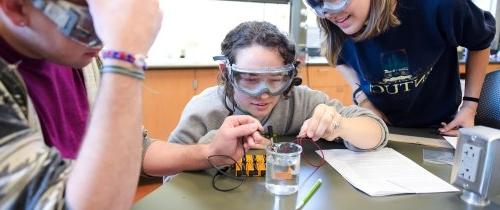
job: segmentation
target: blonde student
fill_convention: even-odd
[[[470,0],[321,0],[303,0],[315,13],[322,32],[325,38],[322,45],[323,52],[330,64],[338,69],[352,86],[355,103],[369,109],[384,119],[386,123],[401,127],[437,127],[442,134],[457,135],[459,127],[473,126],[478,100],[489,59],[489,46],[495,35],[495,20],[491,14],[480,9]],[[462,98],[457,50],[457,46],[463,46],[469,51],[466,63],[465,90]]]

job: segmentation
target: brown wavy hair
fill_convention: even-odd
[[[337,60],[345,40],[351,38],[355,41],[360,41],[372,38],[388,30],[392,27],[395,27],[401,24],[395,13],[395,6],[398,0],[370,0],[370,11],[364,28],[354,36],[350,36],[344,33],[342,30],[327,19],[318,17],[317,21],[321,30],[322,34],[324,38],[321,43],[322,54],[326,57],[330,65],[336,65]]]
[[[297,68],[298,62],[295,61],[295,44],[289,40],[285,34],[281,33],[277,27],[269,22],[261,21],[248,21],[240,24],[228,33],[221,44],[222,55],[226,57],[228,61],[228,65],[234,64],[236,61],[236,55],[239,49],[242,49],[254,45],[258,45],[269,48],[276,49],[284,60],[284,65],[289,64],[294,64]],[[224,86],[224,103],[226,107],[230,112],[230,116],[234,112],[234,108],[236,105],[234,98],[234,87],[230,81],[229,74],[227,70],[220,72],[218,77],[219,85]],[[293,83],[290,88],[283,93],[286,97],[294,86]],[[228,99],[232,104],[231,108],[227,103]]]

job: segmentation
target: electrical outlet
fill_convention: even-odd
[[[479,161],[481,154],[481,149],[480,147],[465,143],[463,145],[461,157],[460,168],[459,166],[458,176],[470,182],[475,182],[476,178]]]
[[[460,197],[463,201],[474,206],[485,206],[490,203],[489,199],[500,195],[500,167],[498,167],[500,164],[500,130],[482,126],[477,126],[468,128],[461,128],[457,146],[452,170],[451,183],[462,190],[462,194]]]

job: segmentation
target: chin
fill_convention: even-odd
[[[353,35],[357,33],[359,31],[357,30],[356,30],[353,28],[350,27],[346,29],[342,29],[343,32],[348,35]]]
[[[350,35],[354,35],[362,32],[361,29],[362,29],[362,25],[357,25],[355,26],[353,25],[347,28],[348,29],[343,30],[345,34]]]
[[[75,62],[77,63],[72,63],[67,66],[69,66],[73,68],[79,69],[83,68],[89,64],[91,63],[89,62]]]
[[[81,59],[77,61],[71,63],[70,66],[72,66],[74,68],[82,68],[90,64],[91,63],[93,58],[84,58],[86,59]]]
[[[55,59],[47,59],[50,60],[52,62],[62,65],[67,66],[73,68],[82,68],[86,66],[92,62],[93,58],[94,57],[78,57],[76,60],[73,56],[73,58],[65,59],[60,59],[60,57],[59,57]]]
[[[270,112],[266,110],[267,111],[254,111],[254,113],[252,115],[256,118],[261,120],[262,119],[263,119],[268,116]]]

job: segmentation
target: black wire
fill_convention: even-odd
[[[235,110],[235,108],[233,104],[233,109],[231,109],[227,103],[228,98],[227,95],[225,95],[223,101],[224,99],[224,103],[225,107],[229,112],[228,116],[230,116],[234,114]]]
[[[235,162],[233,163],[235,164],[239,167],[240,165],[231,157],[227,155],[212,155],[208,157],[208,161],[212,168],[216,169],[217,171],[216,176],[218,173],[231,178],[234,179],[239,180],[243,179],[237,176],[234,176],[226,172],[228,171],[231,166],[232,165],[224,165],[223,167],[217,166],[209,159],[211,158],[220,157],[227,158]]]
[[[209,163],[212,167],[213,168],[217,170],[217,172],[212,178],[212,187],[217,190],[219,191],[226,192],[231,191],[238,188],[239,187],[244,183],[247,177],[245,168],[246,166],[246,153],[245,149],[243,145],[244,143],[242,139],[241,141],[243,152],[242,165],[239,165],[239,164],[236,160],[231,157],[227,155],[212,155],[207,158],[207,159]],[[237,185],[233,187],[227,188],[222,188],[218,187],[216,183],[219,176],[222,176],[237,180],[241,182]],[[227,158],[233,161],[233,164],[229,165],[224,165],[223,167],[217,166],[211,160],[211,158],[217,158],[215,157]],[[231,167],[233,165],[240,168],[242,173],[242,176],[238,176],[232,175],[227,172]]]
[[[213,176],[212,180],[212,184],[213,188],[219,191],[224,192],[232,191],[232,190],[236,189],[242,185],[246,179],[242,179],[239,184],[233,187],[228,188],[224,189],[225,188],[219,188],[216,183],[217,177],[222,176],[221,174],[217,173],[217,174]]]
[[[231,157],[227,155],[212,155],[207,158],[210,165],[217,171],[215,175],[213,175],[212,180],[212,187],[217,190],[222,192],[226,192],[231,191],[238,188],[245,182],[247,177],[246,170],[246,152],[244,146],[244,142],[242,139],[241,142],[243,151],[242,164],[241,166],[236,160]],[[303,158],[307,163],[315,168],[312,173],[307,176],[306,179],[299,185],[302,185],[307,182],[309,178],[318,171],[320,167],[324,165],[326,162],[324,158],[324,154],[322,148],[315,142],[309,138],[297,138],[294,142],[302,146],[303,146],[305,142],[309,142],[318,148],[321,152],[320,157],[321,155],[322,162],[317,165],[311,163],[301,154]],[[236,180],[241,182],[233,187],[227,188],[221,188],[216,185],[219,176],[223,176],[235,180]],[[226,164],[221,167],[212,162],[211,158],[218,158],[216,157],[226,158],[232,160],[233,164]],[[239,167],[241,170],[241,176],[232,175],[228,172],[234,164],[234,168]],[[272,134],[272,128],[270,125],[268,128]]]
[[[226,166],[221,168],[212,163],[209,158],[218,157],[222,157],[230,159],[236,162],[234,163],[239,166],[239,165],[232,157],[225,155],[213,155],[208,157],[209,161],[208,161],[210,165],[217,170],[217,172],[212,178],[212,187],[217,190],[223,192],[227,192],[236,189],[243,184],[246,179],[246,177],[242,177],[234,176],[226,172],[229,170],[231,166]],[[222,188],[218,187],[216,183],[219,176],[222,176],[227,177],[234,180],[240,181],[240,183],[233,187],[227,188]]]
[[[243,151],[242,164],[241,170],[242,168],[242,176],[245,176],[246,178],[246,167],[247,163],[246,156],[246,152],[244,147],[244,143],[242,139],[241,142]]]

